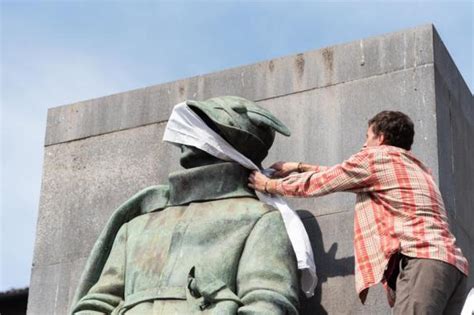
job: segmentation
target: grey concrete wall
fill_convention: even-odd
[[[169,172],[179,169],[177,149],[161,142],[164,126],[173,106],[186,99],[203,99],[220,95],[239,95],[256,101],[273,112],[289,126],[293,134],[291,138],[278,137],[266,161],[267,165],[276,160],[295,160],[330,165],[340,162],[358,150],[364,141],[367,120],[382,109],[402,110],[412,117],[416,125],[414,152],[432,169],[448,201],[453,227],[464,251],[472,258],[472,228],[465,222],[472,222],[472,198],[467,191],[473,187],[473,147],[466,141],[473,136],[472,96],[460,76],[446,51],[432,26],[421,27],[196,77],[50,109],[46,133],[44,168],[37,236],[30,289],[29,314],[63,314],[67,310],[86,258],[97,236],[113,209],[138,190],[147,186],[165,182]],[[389,312],[384,294],[379,286],[371,290],[366,306],[360,305],[354,289],[352,239],[354,196],[347,194],[338,194],[317,199],[293,199],[289,201],[302,217],[312,241],[321,281],[314,298],[303,301],[302,314],[384,314]]]
[[[474,163],[474,105],[473,96],[467,85],[460,74],[442,41],[435,30],[434,35],[434,41],[435,79],[437,127],[440,186],[450,217],[450,225],[460,244],[467,244],[462,248],[464,253],[470,262],[470,275],[474,274]],[[468,287],[474,287],[474,277],[470,276],[468,283]]]

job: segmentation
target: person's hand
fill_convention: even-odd
[[[269,180],[270,179],[258,171],[254,171],[250,174],[249,178],[249,182],[248,186],[253,189],[265,193],[265,185]]]
[[[272,177],[277,178],[285,177],[294,172],[299,172],[298,168],[299,164],[298,162],[291,162],[279,161],[270,166],[270,168],[275,169],[275,173],[272,174]]]

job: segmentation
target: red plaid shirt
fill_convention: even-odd
[[[392,255],[399,252],[407,256],[440,260],[453,265],[466,275],[468,274],[468,262],[455,242],[455,238],[449,229],[447,217],[442,198],[429,170],[408,151],[397,147],[382,145],[364,149],[339,165],[331,167],[321,167],[316,171],[297,174],[278,180],[276,187],[277,192],[285,195],[305,197],[320,196],[339,191],[357,192],[354,221],[355,281],[357,291],[363,303],[370,286],[382,282],[389,293],[389,304],[393,304],[392,293],[386,283],[391,275],[387,273],[388,263]]]

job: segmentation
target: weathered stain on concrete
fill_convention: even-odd
[[[268,64],[268,68],[270,72],[273,72],[275,68],[275,65],[273,60],[270,60]]]
[[[332,72],[333,71],[334,63],[334,52],[332,48],[326,48],[322,50],[322,54],[324,59],[324,62],[326,69],[328,72]]]
[[[305,59],[304,54],[300,53],[302,54],[297,54],[295,59],[295,63],[299,79],[300,78],[302,78],[305,70]]]
[[[324,72],[326,75],[326,84],[329,85],[334,84],[334,52],[332,48],[326,48],[322,50],[322,53],[325,70]]]

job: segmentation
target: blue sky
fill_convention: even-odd
[[[473,26],[474,10],[472,1],[354,1],[341,2],[253,1],[177,1],[173,2],[145,1],[64,1],[43,2],[1,1],[1,144],[0,291],[27,286],[29,282],[39,200],[47,108],[166,82],[219,70],[346,42],[429,23],[434,24],[471,90],[474,86],[473,51]]]

